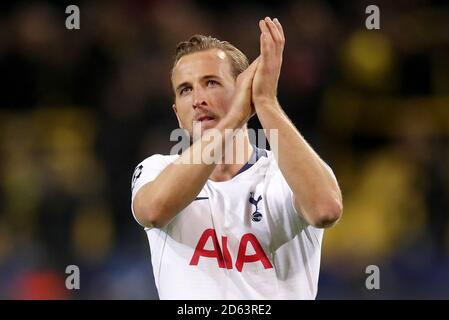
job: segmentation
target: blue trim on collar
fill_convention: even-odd
[[[247,170],[253,166],[259,159],[259,158],[263,156],[267,157],[267,150],[259,148],[254,145],[251,146],[254,148],[253,153],[250,158],[248,162],[238,171],[237,175]]]

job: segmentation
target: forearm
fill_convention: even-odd
[[[226,140],[231,138],[232,134],[231,130],[224,129],[237,129],[241,123],[231,117],[225,117],[217,124],[216,131],[220,133],[212,138],[205,132],[203,136],[192,144],[188,149],[184,151],[178,159],[163,170],[156,179],[142,187],[136,196],[135,203],[135,213],[141,223],[147,226],[152,226],[159,227],[163,226],[173,218],[183,209],[191,203],[199,193],[216,166],[222,155],[225,152]],[[205,159],[205,150],[212,151],[207,153],[210,157]]]
[[[268,133],[267,137],[278,162],[279,167],[288,184],[292,190],[295,197],[295,206],[301,213],[308,223],[320,227],[326,227],[335,222],[341,216],[342,199],[340,190],[337,181],[324,162],[305,140],[286,115],[277,101],[270,102],[266,101],[256,105],[256,111],[259,119],[264,129],[269,130],[278,129],[277,142]]]

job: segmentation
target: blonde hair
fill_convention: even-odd
[[[248,59],[245,54],[233,45],[226,41],[222,41],[214,37],[195,34],[189,40],[178,43],[170,76],[171,79],[173,71],[177,63],[183,56],[197,52],[213,49],[220,49],[227,53],[231,63],[231,71],[234,78],[235,78],[246,69],[249,65]]]

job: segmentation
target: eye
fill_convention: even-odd
[[[185,87],[180,90],[180,95],[182,95],[190,91],[191,89],[191,87]]]
[[[215,86],[219,84],[220,83],[214,80],[208,80],[207,83],[208,86]]]

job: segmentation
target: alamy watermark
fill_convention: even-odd
[[[65,273],[70,275],[66,277],[65,285],[68,290],[76,290],[80,289],[80,271],[78,266],[74,265],[70,265],[66,267]]]
[[[365,286],[368,290],[372,290],[374,289],[379,290],[380,288],[380,270],[378,266],[376,265],[370,265],[366,267],[365,273],[370,275],[366,278],[365,282]]]
[[[366,7],[365,12],[365,13],[370,15],[365,19],[365,25],[368,30],[372,30],[374,29],[379,30],[380,28],[380,10],[378,6],[374,5],[370,5]]]
[[[65,13],[70,15],[65,19],[65,24],[66,28],[70,30],[75,29],[79,30],[80,28],[80,11],[78,6],[76,5],[70,5],[66,7]]]
[[[195,142],[201,140],[205,143],[200,144],[200,150],[192,153],[190,158],[184,156],[182,164],[244,164],[249,161],[245,157],[245,140],[247,135],[251,144],[255,145],[259,148],[267,149],[267,138],[269,141],[271,150],[276,156],[278,153],[278,129],[254,129],[250,128],[246,129],[226,129],[222,131],[215,128],[208,129],[203,131],[200,122],[194,122],[192,136],[184,129],[179,128],[172,131],[170,135],[170,141],[178,141],[170,150],[171,155],[183,153],[192,145],[192,141]],[[249,162],[256,161],[256,159],[250,159]]]
[[[376,5],[368,5],[365,9],[365,13],[370,15],[365,19],[365,27],[369,30],[374,30],[372,29],[380,30],[380,8]],[[65,13],[70,15],[65,19],[65,25],[67,29],[72,30],[74,29],[79,30],[80,28],[80,8],[76,5],[70,5],[65,8]]]

